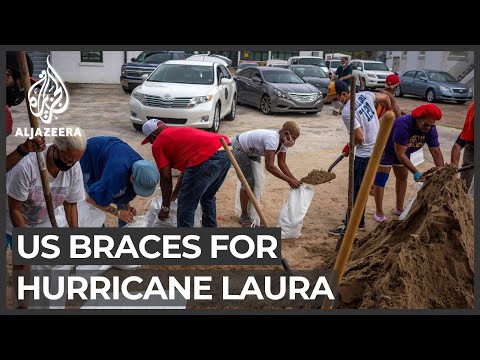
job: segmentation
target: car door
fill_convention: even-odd
[[[235,90],[234,91],[235,86],[234,82],[230,73],[223,65],[219,65],[219,67],[222,73],[223,77],[224,78],[232,80],[229,84],[225,85],[223,89],[223,93],[221,95],[225,100],[224,106],[222,106],[222,113],[225,112],[225,115],[231,112],[231,108],[234,94]]]
[[[217,91],[219,98],[221,106],[220,113],[220,117],[223,118],[227,106],[227,102],[225,97],[226,93],[228,96],[228,89],[227,85],[223,85],[222,86],[221,81],[224,77],[220,64],[216,64],[215,72],[216,76],[217,84]]]
[[[263,90],[264,86],[263,83],[263,79],[258,69],[252,69],[251,79],[250,83],[249,100],[252,105],[259,107],[260,105],[260,101],[263,94]],[[260,82],[253,81],[254,78],[258,78],[262,81]]]
[[[237,91],[237,98],[238,102],[243,103],[248,103],[248,89],[249,89],[247,84],[251,82],[251,78],[250,80],[252,69],[246,68],[235,75]]]
[[[402,93],[407,94],[412,94],[412,84],[416,71],[412,70],[413,71],[409,71],[405,72],[401,79],[401,85],[400,83]]]
[[[425,96],[427,88],[428,88],[428,79],[425,72],[423,71],[417,71],[414,78],[413,77],[412,93],[415,95],[421,96]]]

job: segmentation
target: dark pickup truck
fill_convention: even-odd
[[[125,92],[131,92],[132,90],[143,82],[142,76],[145,74],[149,75],[154,70],[162,63],[169,60],[184,60],[186,56],[184,51],[157,51],[155,52],[143,52],[136,58],[131,59],[132,62],[122,65],[120,80],[122,87]]]

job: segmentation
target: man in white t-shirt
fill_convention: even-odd
[[[391,105],[390,98],[384,94],[365,91],[358,94],[356,94],[355,105],[354,140],[356,145],[355,149],[354,172],[354,201],[356,200],[366,169],[374,147],[379,129],[379,121],[376,110],[376,105],[379,104],[388,109]],[[342,118],[348,132],[350,132],[350,99],[351,95],[347,84],[341,80],[337,80],[332,85],[326,98],[324,98],[333,103],[338,103],[342,108]],[[347,220],[345,217],[343,224],[334,229],[329,230],[329,234],[342,236],[346,230]],[[363,213],[359,228],[364,230],[365,226],[364,212]]]
[[[290,171],[286,163],[286,155],[288,148],[294,145],[296,140],[300,135],[300,130],[298,124],[294,121],[288,121],[283,124],[282,129],[278,130],[258,129],[245,132],[238,135],[231,141],[232,147],[232,152],[250,187],[253,190],[255,183],[252,166],[250,160],[260,162],[260,156],[265,156],[265,167],[271,174],[287,182],[293,188],[298,188],[301,184]],[[240,192],[240,201],[242,212],[240,219],[240,224],[245,227],[251,226],[252,221],[248,213],[249,198],[243,186]],[[275,156],[277,156],[278,162],[278,169],[275,165]]]

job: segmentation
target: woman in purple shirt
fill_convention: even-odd
[[[408,172],[410,171],[413,175],[414,180],[418,181],[422,175],[410,161],[410,155],[427,144],[434,160],[435,166],[440,167],[444,166],[443,156],[441,152],[435,122],[441,119],[442,113],[438,107],[432,104],[426,104],[418,107],[412,111],[411,115],[405,115],[396,119],[388,140],[375,178],[373,191],[376,204],[376,212],[373,218],[380,223],[386,220],[382,205],[383,201],[384,188],[389,176],[390,169],[392,165],[396,179],[396,207],[394,214],[398,216],[403,212],[404,201],[407,187]]]

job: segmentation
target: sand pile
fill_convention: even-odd
[[[355,245],[340,288],[340,308],[400,308],[413,309],[436,308],[473,308],[474,264],[474,232],[473,202],[466,194],[462,182],[456,175],[456,167],[447,167],[429,172],[426,176],[426,181],[410,211],[408,217],[403,221],[393,221],[382,224]]]
[[[313,169],[314,170],[310,171],[308,175],[299,180],[303,183],[314,185],[316,185],[324,183],[329,181],[333,179],[337,176],[333,173],[327,172],[326,171]]]

